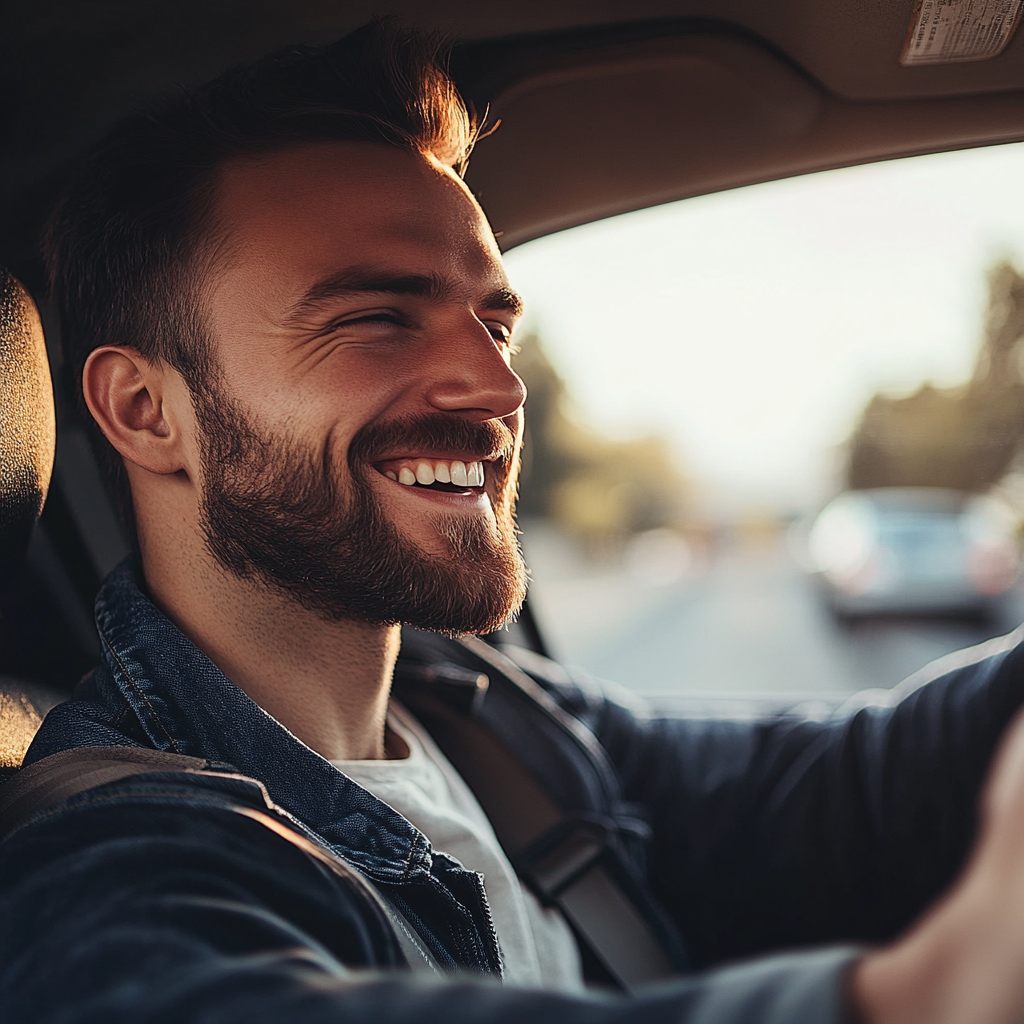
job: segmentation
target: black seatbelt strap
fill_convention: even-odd
[[[21,769],[0,788],[0,838],[4,837],[36,813],[58,802],[103,785],[134,776],[164,772],[223,775],[224,771],[211,771],[211,762],[205,759],[138,747],[76,747],[59,752]],[[283,819],[253,808],[239,807],[234,810],[265,826],[338,874],[357,885],[377,903],[389,922],[412,972],[441,976],[444,972],[403,915],[362,875],[340,858],[294,830]]]
[[[566,815],[508,746],[485,724],[451,705],[414,678],[418,671],[423,683],[431,673],[483,693],[488,680],[461,666],[404,665],[401,669],[408,683],[398,690],[399,697],[422,722],[435,741],[474,792],[518,874],[546,906],[558,906],[575,931],[616,983],[628,992],[645,983],[680,975],[681,967],[610,866],[606,854],[610,824],[595,815]],[[493,648],[474,638],[461,642],[493,672],[499,672],[516,684],[514,673],[526,674]],[[528,677],[530,688],[538,685]]]

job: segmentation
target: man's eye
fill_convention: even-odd
[[[399,314],[393,311],[383,310],[342,317],[328,324],[321,333],[325,335],[342,334],[353,332],[358,334],[371,336],[378,334],[389,336],[393,334],[394,328],[409,328],[411,324]]]
[[[387,324],[404,325],[405,321],[395,313],[383,312],[378,312],[340,320],[334,324],[334,328],[342,328],[360,325]]]
[[[496,322],[486,322],[485,324],[493,339],[501,346],[507,348],[511,348],[511,331],[506,325]]]

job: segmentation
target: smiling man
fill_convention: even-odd
[[[483,212],[461,178],[477,128],[426,40],[377,23],[323,50],[292,49],[230,73],[162,110],[126,123],[97,148],[54,216],[47,248],[66,358],[96,427],[96,450],[135,542],[135,554],[105,581],[96,604],[104,660],[46,720],[18,777],[5,788],[0,877],[0,1017],[28,1022],[302,1022],[667,1021],[697,1024],[947,1021],[995,1024],[1020,1018],[1024,962],[1024,730],[1012,735],[988,794],[977,852],[964,870],[991,752],[1024,696],[1024,656],[1013,638],[954,660],[899,700],[818,722],[787,716],[758,721],[660,718],[527,651],[497,650],[475,639],[516,615],[526,588],[513,517],[525,391],[509,360],[519,309]],[[583,993],[584,985],[632,989],[630,996]]]
[[[494,239],[479,208],[458,176],[432,154],[356,141],[324,141],[226,158],[216,169],[210,202],[215,235],[199,292],[208,344],[198,343],[186,376],[172,361],[153,361],[135,345],[103,345],[90,351],[81,372],[84,394],[94,419],[125,461],[145,578],[155,603],[248,695],[313,749],[332,759],[380,758],[399,622],[457,634],[496,630],[517,610],[525,593],[525,575],[512,519],[525,389],[509,365],[511,335],[521,302],[507,284]]]

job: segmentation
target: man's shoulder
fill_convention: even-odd
[[[117,699],[106,667],[101,664],[91,671],[78,683],[70,699],[55,706],[47,713],[24,758],[24,764],[29,765],[49,756],[72,748],[101,746],[146,747],[151,746],[122,702]]]

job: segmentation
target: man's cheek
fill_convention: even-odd
[[[362,463],[357,463],[351,467],[346,464],[342,471],[335,474],[334,483],[336,495],[342,506],[348,508],[354,502],[361,500],[375,502],[380,492],[377,486],[380,476],[373,467]]]

